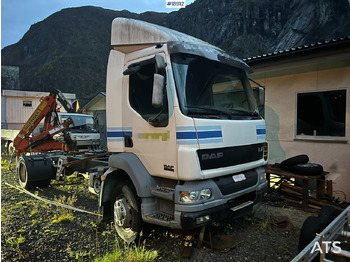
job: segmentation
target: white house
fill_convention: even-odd
[[[10,90],[1,90],[1,129],[9,129],[20,130],[40,103],[40,99],[50,94],[47,92],[26,91]],[[64,93],[64,95],[68,101],[72,101],[76,99],[76,95],[71,93]],[[63,112],[65,111],[62,106],[61,111]]]
[[[265,114],[270,163],[278,163],[287,158],[300,154],[307,154],[311,162],[321,164],[325,170],[330,172],[328,179],[333,181],[334,194],[342,200],[350,201],[350,37],[316,43],[300,47],[250,58],[245,60],[255,72],[249,77],[266,87],[265,102]]]

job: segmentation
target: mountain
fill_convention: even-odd
[[[350,35],[350,4],[348,0],[219,0],[198,0],[183,9],[168,14],[164,13],[149,12],[137,14],[126,11],[116,11],[90,6],[64,9],[33,25],[18,43],[2,49],[2,65],[16,66],[20,67],[20,90],[50,91],[55,87],[65,92],[75,92],[79,98],[88,99],[92,97],[98,92],[105,90],[105,78],[108,55],[110,48],[110,30],[112,20],[116,17],[122,17],[138,19],[168,27],[199,38],[217,46],[236,56],[243,58],[317,42]]]

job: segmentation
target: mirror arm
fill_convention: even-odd
[[[150,117],[148,120],[148,123],[152,125],[154,125],[157,121],[158,123],[158,117],[164,112],[165,108],[164,106],[160,111],[161,112],[157,113],[154,117]]]

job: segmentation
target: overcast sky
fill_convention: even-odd
[[[65,8],[83,6],[89,5],[102,7],[107,9],[118,10],[126,10],[137,13],[142,13],[148,11],[163,12],[167,12],[167,13],[178,10],[173,8],[166,8],[166,0],[1,0],[1,49],[4,47],[18,42],[29,29],[32,24],[43,20],[52,14]],[[186,5],[188,5],[196,0],[186,0]]]

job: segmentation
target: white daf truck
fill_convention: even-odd
[[[112,22],[111,43],[113,48],[110,52],[107,73],[106,94],[108,151],[109,151],[108,169],[101,177],[100,205],[104,220],[113,219],[118,234],[126,241],[133,241],[141,230],[143,222],[175,228],[197,228],[220,218],[231,209],[237,216],[243,214],[266,194],[267,183],[263,166],[267,163],[267,150],[265,120],[259,114],[257,97],[263,97],[261,88],[255,97],[247,77],[250,69],[244,62],[203,41],[167,28],[132,19],[117,18]]]

